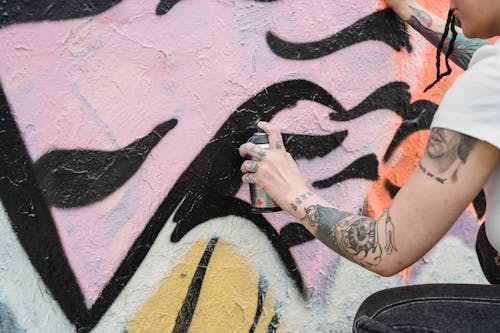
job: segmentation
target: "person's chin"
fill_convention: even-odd
[[[481,31],[481,29],[472,29],[465,24],[466,25],[462,25],[462,31],[464,36],[471,39],[475,38],[482,39],[487,39],[497,36],[493,33],[489,33],[486,31]]]
[[[470,38],[480,38],[477,34],[477,33],[472,30],[468,29],[466,25],[465,28],[462,24],[462,31],[465,37]]]
[[[465,31],[463,31],[463,35],[468,38],[470,39],[477,38],[477,37],[472,34],[470,34]]]
[[[466,37],[471,38],[475,38],[477,37],[473,36],[473,32],[469,30],[467,24],[464,25],[460,14],[457,9],[455,12],[454,12],[456,25],[459,26],[462,30],[462,32]]]

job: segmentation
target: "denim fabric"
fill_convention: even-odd
[[[377,292],[367,298],[359,308],[354,321],[353,328],[353,333],[425,333],[500,333],[500,286],[490,285],[441,284],[428,284],[387,289]]]
[[[485,224],[483,223],[479,229],[476,240],[476,251],[480,265],[482,269],[483,273],[489,282],[493,284],[500,284],[500,265],[496,265],[499,263],[499,257],[497,257],[497,252],[489,242],[486,235],[485,230]]]

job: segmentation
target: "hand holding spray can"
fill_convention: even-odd
[[[253,213],[260,213],[273,212],[282,210],[279,206],[275,204],[273,200],[268,196],[262,188],[253,184],[249,184],[250,193],[252,210]],[[249,138],[248,142],[251,142],[266,150],[270,148],[268,136],[265,132],[256,132],[253,136]]]

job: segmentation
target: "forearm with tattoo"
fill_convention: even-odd
[[[430,42],[436,47],[439,43],[444,30],[439,31],[433,26],[434,22],[432,17],[426,10],[410,6],[411,14],[408,24],[420,33]],[[465,70],[467,68],[473,54],[479,47],[490,43],[487,41],[479,39],[470,39],[466,37],[461,33],[458,33],[450,59],[460,67]],[[445,53],[448,49],[451,36],[450,34],[443,46],[442,52]]]
[[[389,255],[397,250],[395,242],[395,229],[391,218],[389,208],[385,211],[380,221],[383,221],[385,230],[385,246],[380,245],[380,238],[378,234],[378,221],[368,217],[355,215],[346,212],[342,212],[332,207],[326,207],[316,204],[304,207],[304,216],[301,220],[302,223],[308,225],[313,234],[322,242],[340,255],[361,265],[368,268],[378,265],[381,261],[384,255]],[[291,204],[295,210],[299,209],[302,196],[299,196],[297,200]],[[310,197],[306,193],[304,198]]]

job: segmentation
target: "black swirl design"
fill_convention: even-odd
[[[115,191],[134,175],[148,156],[150,152],[159,142],[178,122],[175,118],[159,125],[147,135],[123,148],[115,151],[79,150],[53,150],[43,155],[33,166],[42,192],[48,204],[56,207],[69,208],[87,205],[99,201]]]
[[[383,42],[398,51],[404,48],[411,53],[411,45],[409,41],[409,36],[404,22],[397,18],[392,10],[383,10],[374,13],[358,21],[330,37],[321,41],[306,43],[293,43],[285,41],[269,31],[267,35],[267,41],[270,48],[275,54],[283,58],[298,60],[307,60],[320,58],[355,44],[371,40]]]

